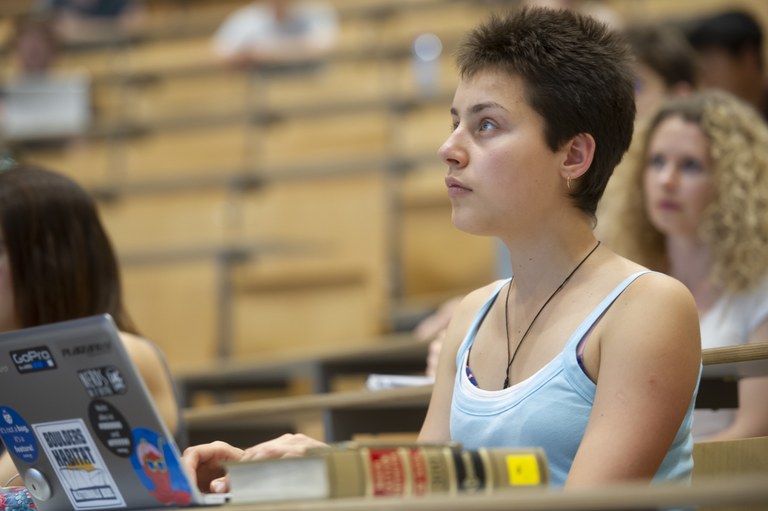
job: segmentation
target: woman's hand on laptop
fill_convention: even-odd
[[[183,453],[182,460],[188,470],[192,483],[197,485],[201,492],[224,493],[230,491],[223,463],[241,461],[245,451],[221,441],[216,441],[211,443],[198,445],[187,448]]]
[[[328,445],[303,434],[285,434],[277,438],[253,446],[245,450],[241,460],[242,461],[271,458],[299,457],[304,455],[308,450],[318,448],[328,447]]]
[[[302,434],[285,434],[277,438],[253,446],[245,450],[240,449],[222,441],[218,441],[189,447],[184,451],[182,459],[187,468],[193,483],[203,492],[218,493],[225,493],[229,491],[229,484],[223,464],[229,462],[245,461],[259,459],[291,457],[301,457],[310,449],[328,447],[328,445]]]

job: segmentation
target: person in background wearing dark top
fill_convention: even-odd
[[[179,408],[172,379],[160,350],[151,342],[139,336],[124,307],[117,260],[107,235],[100,221],[94,201],[83,189],[68,177],[40,168],[29,166],[17,166],[0,173],[0,332],[107,313],[115,320],[126,348],[147,386],[168,429],[179,437],[182,433]],[[4,452],[0,458],[0,487],[17,473],[8,453]],[[19,389],[2,389],[2,392],[24,392]]]
[[[470,33],[458,50],[460,77],[450,111],[453,130],[438,151],[447,171],[445,182],[452,207],[452,223],[464,232],[501,239],[509,250],[514,277],[493,282],[468,294],[454,311],[443,345],[428,411],[419,435],[419,442],[457,442],[468,448],[538,446],[546,451],[552,487],[587,488],[625,481],[686,482],[693,467],[690,428],[701,363],[698,317],[692,295],[680,282],[625,259],[598,242],[593,233],[595,209],[610,176],[631,142],[635,111],[631,51],[617,35],[596,20],[565,10],[530,8],[492,17]],[[183,459],[202,489],[226,490],[226,480],[220,479],[222,461],[301,455],[319,443],[302,435],[286,435],[242,451],[221,441],[187,448]]]
[[[669,100],[650,121],[649,129],[639,139],[640,157],[628,164],[623,174],[617,176],[615,191],[620,200],[613,232],[608,232],[604,241],[621,254],[653,269],[667,273],[685,284],[694,296],[700,316],[702,347],[712,348],[768,341],[768,127],[749,104],[725,91],[711,89],[686,97]],[[768,435],[768,377],[741,378],[738,384],[738,409],[696,410],[693,425],[694,439],[721,440]]]
[[[688,39],[697,52],[700,66],[701,86],[705,88],[718,88],[729,92],[752,104],[761,114],[763,118],[768,121],[768,84],[766,80],[763,52],[763,30],[756,18],[746,11],[735,10],[722,12],[694,20],[684,25]]]
[[[42,10],[48,12],[54,17],[57,33],[64,41],[74,43],[91,43],[106,42],[123,37],[129,37],[138,33],[143,25],[145,17],[145,9],[142,2],[138,0],[42,0]]]

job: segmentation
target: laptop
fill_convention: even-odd
[[[2,333],[0,337],[0,436],[40,511],[103,509],[124,509],[223,504],[227,495],[204,495],[192,484],[181,462],[179,449],[161,419],[150,395],[124,347],[112,318],[107,314]]]
[[[91,91],[90,80],[87,75],[77,73],[31,76],[20,76],[9,79],[2,87],[3,106],[0,127],[4,139],[13,141],[61,138],[80,135],[86,132],[91,122]]]

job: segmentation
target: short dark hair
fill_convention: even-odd
[[[100,221],[95,202],[88,193],[68,177],[39,167],[21,165],[0,173],[0,225],[10,268],[17,319],[21,327],[29,327],[105,313],[111,314],[120,330],[137,333],[123,306],[118,263],[110,241]]]
[[[632,50],[634,56],[637,61],[647,66],[660,76],[668,88],[682,82],[695,87],[697,82],[697,68],[695,51],[680,28],[670,24],[664,25],[658,25],[646,23],[625,26],[623,33]]]
[[[590,17],[566,10],[527,7],[500,15],[494,15],[470,33],[458,51],[457,62],[462,77],[467,78],[485,69],[494,69],[522,79],[528,104],[544,119],[544,138],[553,152],[579,133],[588,133],[596,140],[596,146],[592,166],[577,182],[570,195],[579,209],[594,217],[597,204],[614,169],[631,143],[635,113],[634,77],[630,50],[625,41],[605,25]]]
[[[707,49],[716,48],[723,49],[735,57],[748,49],[757,53],[759,63],[762,68],[763,62],[762,52],[763,34],[761,26],[751,14],[742,10],[730,10],[699,18],[686,26],[686,34],[691,45],[697,49]]]

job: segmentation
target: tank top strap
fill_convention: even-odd
[[[473,343],[480,326],[487,315],[490,309],[495,302],[500,292],[512,279],[508,278],[499,282],[493,292],[476,314],[458,351],[457,350],[456,361],[457,367],[461,367],[464,355],[469,348]]]
[[[569,339],[565,347],[566,352],[576,349],[577,345],[628,286],[640,276],[649,273],[653,273],[649,270],[644,270],[635,273],[629,276],[612,290],[592,311],[576,329]]]

